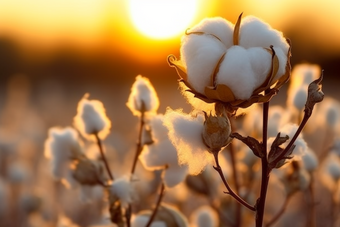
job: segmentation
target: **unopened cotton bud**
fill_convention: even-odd
[[[103,171],[103,167],[99,161],[92,160],[88,159],[85,156],[75,162],[75,168],[73,171],[73,176],[80,184],[87,185],[94,185],[103,184],[105,180],[104,178]]]
[[[95,100],[88,100],[89,94],[85,94],[78,104],[77,110],[77,114],[74,118],[74,124],[75,126],[85,138],[95,140],[94,134],[98,135],[100,139],[105,139],[109,133],[111,125],[110,121],[106,115],[104,106],[101,101]]]
[[[217,116],[207,115],[205,112],[205,119],[204,126],[202,134],[202,138],[204,143],[207,147],[209,152],[214,153],[212,154],[219,152],[222,148],[226,146],[231,142],[231,138],[230,136],[231,132],[231,128],[229,119],[227,117],[223,116]]]

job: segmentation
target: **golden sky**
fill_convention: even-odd
[[[83,49],[89,49],[98,47],[111,49],[117,52],[130,55],[136,59],[143,60],[147,54],[149,59],[157,60],[160,56],[164,56],[180,45],[180,37],[186,29],[208,16],[221,16],[233,22],[242,11],[245,15],[251,14],[261,18],[277,29],[293,33],[296,40],[304,39],[301,45],[310,45],[319,52],[328,52],[332,54],[340,53],[340,16],[339,12],[340,2],[336,0],[301,0],[297,1],[291,0],[244,0],[240,1],[204,0],[68,0],[0,0],[0,36],[13,38],[27,48],[39,50],[56,48],[61,44],[73,45]],[[161,33],[165,30],[169,31],[176,27],[178,32],[164,37]],[[143,27],[155,32],[153,36],[141,32]],[[166,19],[172,23],[167,25]],[[157,34],[162,37],[158,39]]]

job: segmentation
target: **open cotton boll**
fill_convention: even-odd
[[[78,134],[76,130],[70,127],[62,128],[54,127],[49,129],[48,133],[48,137],[44,145],[44,149],[45,157],[51,160],[52,174],[57,178],[63,178],[65,172],[68,168],[69,162],[82,154],[82,150],[81,146],[79,142]]]
[[[207,18],[203,19],[200,23],[196,25],[187,32],[203,32],[206,34],[211,34],[217,37],[225,46],[227,48],[231,47],[233,44],[233,39],[234,25],[230,22],[223,18],[219,17],[215,17],[211,18]]]
[[[313,81],[317,79],[321,72],[321,69],[319,65],[313,64],[297,64],[299,65],[295,65],[292,71],[291,80],[290,86],[298,87],[303,84],[306,85],[308,85]]]
[[[184,181],[187,175],[188,171],[188,166],[184,165],[179,166],[178,164],[174,164],[173,166],[169,166],[169,168],[164,171],[162,176],[165,184],[165,186],[170,188],[175,186]]]
[[[306,153],[302,156],[302,161],[305,169],[310,172],[315,171],[318,166],[318,159],[314,152],[310,149],[307,149]]]
[[[124,176],[114,180],[109,189],[109,193],[119,198],[121,203],[123,207],[127,207],[135,198],[136,193],[131,181],[130,182],[130,178],[128,176]]]
[[[150,218],[150,216],[148,215],[135,215],[137,216],[133,216],[131,222],[131,227],[145,227],[148,222]],[[155,220],[151,223],[150,227],[167,227],[167,225],[162,221]]]
[[[193,35],[184,36],[182,39],[181,54],[181,58],[183,62],[187,69],[187,79],[190,84],[197,92],[204,93],[205,87],[211,85],[211,76],[214,71],[217,64],[222,56],[225,52],[226,48],[219,40],[212,36],[206,35],[199,35],[191,34]]]
[[[302,111],[304,109],[307,99],[307,91],[308,87],[307,86],[303,86],[299,88],[298,87],[298,91],[297,89],[293,98],[293,102],[292,103],[295,108],[299,111]]]
[[[127,106],[132,112],[135,116],[140,116],[142,111],[147,112],[156,113],[159,107],[159,100],[156,92],[153,86],[149,80],[149,79],[140,75],[138,75],[135,80],[131,88],[131,91],[129,96],[128,101],[126,104]]]
[[[168,129],[163,125],[164,115],[159,114],[157,115],[152,117],[148,123],[150,125],[152,137],[153,137],[153,140],[159,141],[168,139]]]
[[[270,25],[264,22],[258,18],[253,16],[248,16],[243,18],[241,23],[240,30],[240,36],[239,45],[240,45],[246,48],[255,47],[263,47],[267,48],[272,45],[279,48],[283,50],[283,52],[287,54],[289,48],[288,44],[283,36],[282,32],[272,29]]]
[[[164,141],[160,141],[155,144],[147,145],[149,146],[144,146],[143,150],[139,158],[146,169],[153,170],[160,169],[164,169],[166,165],[173,164],[177,164],[178,162],[177,156],[177,152],[175,148],[172,143],[168,140],[162,140]]]
[[[255,47],[247,49],[249,60],[255,76],[255,82],[254,84],[255,88],[260,86],[266,79],[268,75],[271,68],[272,59],[272,55],[265,49],[261,47]]]
[[[77,114],[74,118],[74,123],[75,127],[79,130],[84,137],[91,140],[95,140],[94,134],[98,134],[99,138],[103,140],[108,135],[110,131],[111,123],[107,116],[106,117],[106,112],[103,103],[98,100],[88,100],[89,94],[85,94],[78,104],[77,110]]]
[[[191,217],[191,221],[192,227],[217,227],[219,226],[218,215],[215,210],[208,206],[203,206],[194,211],[194,212]]]
[[[332,157],[334,158],[329,158],[327,161],[326,168],[327,172],[331,177],[334,181],[335,182],[337,182],[340,178],[340,161],[336,158]]]
[[[237,99],[248,99],[252,94],[255,88],[255,84],[259,82],[255,79],[255,73],[252,68],[249,58],[247,50],[242,47],[238,46],[232,46],[227,52],[223,61],[221,62],[218,74],[217,73],[216,82],[218,84],[222,84],[226,85],[230,88]]]
[[[213,156],[209,153],[207,151],[202,139],[203,122],[204,122],[203,116],[192,117],[192,116],[185,114],[180,110],[175,111],[168,109],[165,115],[164,125],[168,128],[169,132],[169,137],[172,142],[176,148],[178,153],[178,159],[180,164],[188,165],[189,173],[195,175],[199,174],[205,167],[209,163],[213,163]]]

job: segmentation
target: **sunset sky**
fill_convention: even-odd
[[[151,72],[152,68],[163,67],[165,71],[169,70],[166,61],[167,55],[172,54],[179,56],[180,38],[184,33],[186,29],[191,27],[206,17],[219,16],[223,17],[234,23],[241,12],[245,15],[254,15],[266,21],[273,27],[284,32],[285,36],[291,39],[293,46],[293,63],[307,62],[323,64],[327,67],[334,68],[340,57],[340,15],[338,11],[340,7],[340,2],[333,0],[318,1],[314,0],[286,1],[281,0],[275,1],[263,0],[223,1],[213,0],[209,1],[201,0],[127,0],[34,0],[1,0],[0,5],[0,40],[4,43],[0,46],[8,51],[8,41],[19,52],[24,65],[30,65],[34,64],[38,67],[59,54],[72,58],[73,55],[88,56],[87,60],[92,62],[94,58],[103,64],[110,64],[116,72],[136,74],[147,68],[146,72]],[[130,72],[121,68],[132,64],[135,70]],[[9,54],[3,51],[1,58],[9,61],[5,54]],[[23,67],[24,73],[31,74],[27,67]],[[8,73],[16,73],[10,69]]]

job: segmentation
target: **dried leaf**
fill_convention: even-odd
[[[233,93],[230,88],[226,85],[222,84],[218,84],[215,88],[213,87],[205,87],[205,94],[208,99],[212,99],[217,101],[226,102],[224,103],[235,101],[235,97]]]
[[[242,15],[243,14],[242,12],[239,16],[234,28],[233,39],[233,45],[238,45],[239,43],[239,32],[241,23]]]
[[[177,60],[177,58],[173,55],[169,55],[167,59],[170,67],[174,67],[176,70],[179,77],[184,80],[187,81],[187,72],[186,68],[183,64],[181,60]]]

